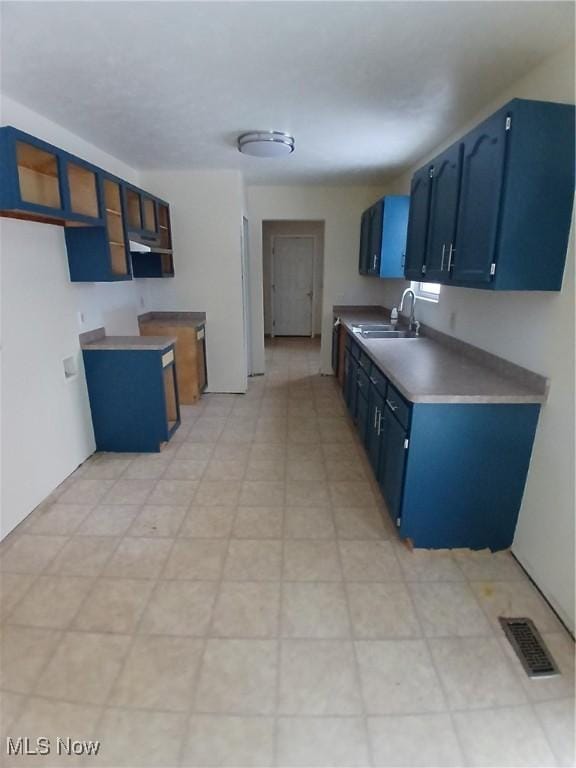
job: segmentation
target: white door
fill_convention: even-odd
[[[314,264],[315,242],[314,237],[308,236],[290,237],[286,235],[273,238],[272,279],[272,303],[273,335],[312,336]]]

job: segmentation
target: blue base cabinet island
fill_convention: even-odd
[[[503,550],[512,544],[526,479],[540,410],[539,402],[457,402],[409,402],[371,359],[365,350],[348,331],[346,341],[343,394],[350,414],[355,423],[391,516],[401,536],[420,548],[461,548]],[[431,344],[427,339],[411,339],[410,344]],[[431,352],[429,346],[423,353],[429,358]],[[399,344],[395,339],[386,344]]]
[[[575,171],[575,110],[574,105],[518,99],[513,99],[440,155],[415,173],[412,179],[405,274],[406,279],[494,290],[526,290],[557,291],[561,289],[573,207]]]
[[[103,337],[82,344],[83,356],[97,450],[115,452],[159,452],[162,444],[168,441],[180,424],[180,415],[174,356],[174,339],[161,337]]]

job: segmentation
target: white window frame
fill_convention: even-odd
[[[438,303],[439,301],[441,288],[439,283],[439,289],[438,293],[428,291],[423,286],[429,284],[429,282],[423,281],[411,281],[411,287],[414,292],[416,299],[433,303]]]

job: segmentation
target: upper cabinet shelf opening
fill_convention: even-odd
[[[407,279],[494,290],[524,290],[557,291],[561,289],[570,229],[574,194],[575,148],[574,144],[575,110],[573,105],[514,99],[413,175],[411,188],[405,275]]]
[[[170,277],[174,275],[169,204],[72,154],[10,126],[0,128],[0,216],[64,225],[71,282],[92,282],[129,280],[133,277]],[[130,241],[146,244],[145,269],[140,263],[141,255],[131,253]]]

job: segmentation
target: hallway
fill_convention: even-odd
[[[98,758],[65,758],[66,765],[265,766],[568,765],[570,760],[573,711],[573,642],[509,553],[409,551],[397,538],[333,377],[319,376],[319,340],[275,338],[266,345],[267,376],[252,378],[247,395],[205,395],[197,406],[184,406],[182,427],[160,455],[93,455],[1,544],[2,652],[1,678],[2,736],[55,736],[101,740]],[[564,673],[556,679],[529,681],[500,631],[496,617],[502,614],[532,617]],[[35,766],[54,765],[57,757],[28,759]],[[10,765],[29,764],[20,757]]]

